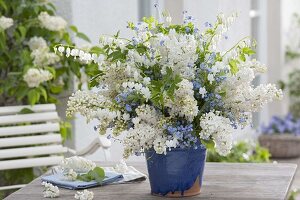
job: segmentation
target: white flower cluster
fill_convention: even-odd
[[[84,158],[82,157],[75,156],[67,158],[66,158],[62,161],[60,165],[64,170],[68,170],[69,171],[71,169],[77,173],[86,173],[92,170],[96,167],[96,164],[90,160]],[[74,176],[74,173],[72,173],[72,176]]]
[[[35,36],[31,38],[30,39],[27,44],[28,44],[29,47],[31,51],[34,51],[35,50],[48,48],[47,43],[44,38]]]
[[[224,100],[225,104],[225,107],[230,109],[235,118],[241,120],[240,125],[244,126],[249,124],[251,119],[251,113],[256,112],[266,104],[276,99],[282,99],[282,91],[277,89],[275,85],[273,84],[262,85],[262,84],[255,88],[251,84],[255,77],[255,73],[258,73],[265,70],[265,67],[257,62],[258,61],[252,60],[254,61],[243,62],[239,67],[239,71],[235,75],[229,76],[222,86],[221,85],[222,90],[226,90],[226,96]]]
[[[38,19],[40,22],[42,27],[43,27],[51,31],[60,31],[65,29],[67,25],[67,22],[62,18],[58,16],[51,16],[46,12],[41,12],[38,17]]]
[[[55,198],[59,196],[59,190],[57,186],[55,186],[50,183],[46,182],[42,182],[42,184],[45,188],[43,192],[43,196],[46,198]]]
[[[119,173],[124,174],[128,172],[129,170],[130,172],[130,170],[127,165],[125,161],[122,159],[121,159],[119,163],[118,163],[114,166],[114,170]]]
[[[94,117],[95,111],[99,107],[104,106],[105,102],[105,98],[101,95],[90,91],[81,91],[79,90],[72,94],[72,95],[69,99],[67,106],[68,106],[66,113],[67,116],[72,116],[73,114],[77,112],[86,117],[88,122]]]
[[[38,67],[47,66],[57,63],[60,59],[60,57],[54,53],[50,52],[49,48],[47,45],[47,43],[44,38],[35,36],[31,38],[30,39],[27,43],[27,44],[32,52],[31,53],[31,57],[33,60],[33,64]]]
[[[79,192],[79,191],[75,194],[74,198],[80,200],[92,200],[94,197],[94,193],[91,191],[89,191],[85,189],[85,190],[82,191],[84,192]]]
[[[76,180],[78,175],[73,169],[69,169],[64,175],[65,180],[70,181],[75,181]]]
[[[120,119],[121,117],[121,113],[118,111],[113,111],[107,108],[101,109],[101,108],[97,110],[94,113],[93,117],[97,119],[98,119],[99,123],[98,128],[100,133],[104,133],[105,135],[107,127],[117,118]]]
[[[171,29],[168,35],[161,34],[157,34],[154,39],[150,40],[150,44],[156,49],[158,50],[160,57],[159,63],[162,67],[162,73],[165,73],[166,67],[171,67],[176,74],[181,74],[183,78],[190,79],[194,78],[194,64],[197,59],[196,48],[197,50],[197,42],[193,35],[183,34],[179,34],[173,29]]]
[[[221,116],[219,112],[215,112],[211,111],[201,117],[200,122],[201,131],[199,135],[201,139],[208,140],[213,139],[213,140],[215,144],[216,151],[221,155],[227,155],[230,151],[232,147],[232,138],[233,128],[229,119],[222,116]]]
[[[33,60],[33,64],[40,67],[43,66],[48,66],[56,63],[61,59],[55,53],[49,52],[49,48],[41,48],[43,49],[38,49],[34,50],[31,52],[31,56]]]
[[[174,96],[175,96],[174,101],[170,100],[167,101],[166,106],[170,108],[170,114],[174,116],[178,115],[183,117],[184,116],[190,121],[192,121],[195,116],[197,116],[198,112],[198,108],[196,99],[194,97],[194,93],[193,86],[192,82],[189,81],[185,79],[183,79],[178,85],[179,88],[176,90]]]
[[[231,26],[235,21],[238,16],[239,15],[235,12],[230,15],[231,16],[226,16],[222,13],[218,15],[218,22],[219,24],[217,29],[214,35],[211,39],[210,44],[211,42],[210,49],[213,50],[217,50],[219,43],[224,35],[230,28]]]
[[[154,126],[144,123],[140,123],[138,118],[137,118],[133,120],[135,123],[134,128],[130,128],[130,129],[123,132],[126,136],[123,142],[124,148],[124,157],[127,157],[135,153],[139,153],[140,151],[145,149],[149,149],[153,147],[157,153],[161,154],[166,152],[166,148],[165,143],[166,139],[165,138],[161,138],[162,132],[163,131],[159,129]]]
[[[23,79],[27,84],[30,88],[38,87],[40,84],[44,82],[52,79],[53,77],[53,75],[47,70],[40,69],[34,68],[29,68],[26,73],[23,75]]]
[[[151,93],[148,87],[144,87],[143,85],[139,83],[129,82],[123,82],[123,84],[122,85],[126,92],[126,89],[130,89],[131,90],[136,91],[141,94],[143,95],[143,96],[146,100],[147,102],[150,99],[151,95]]]
[[[5,30],[11,27],[12,25],[13,27],[13,20],[12,18],[8,18],[4,16],[1,16],[0,19],[0,29]]]

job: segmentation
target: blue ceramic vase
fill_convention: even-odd
[[[146,157],[149,177],[151,188],[151,194],[156,195],[170,197],[176,197],[193,196],[199,194],[202,183],[203,172],[205,164],[206,156],[206,148],[202,144],[198,144],[196,148],[185,148],[187,149],[175,148],[171,149],[171,151],[167,151],[167,154],[158,154],[153,151],[146,151]]]

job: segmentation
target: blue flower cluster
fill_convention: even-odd
[[[264,126],[266,125],[262,125],[261,129],[262,133],[267,134],[278,134],[291,133],[300,136],[300,119],[296,119],[290,114],[289,114],[283,118],[281,118],[277,116],[273,116],[269,124],[270,125]]]
[[[197,148],[196,144],[198,140],[196,136],[193,133],[193,125],[191,124],[185,125],[181,122],[179,121],[174,125],[165,126],[166,129],[168,134],[171,137],[168,139],[172,139],[175,137],[177,138],[179,145],[180,148],[189,148],[194,147],[192,148]]]

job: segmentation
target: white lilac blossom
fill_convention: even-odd
[[[174,116],[179,116],[186,117],[188,121],[192,121],[195,116],[197,116],[198,112],[198,108],[196,99],[194,98],[193,83],[185,79],[184,79],[178,84],[178,88],[174,93],[174,97],[175,95],[174,101],[170,99],[167,101],[166,106],[170,108],[170,114]]]
[[[92,170],[96,167],[96,164],[90,160],[87,159],[82,157],[74,156],[73,157],[67,158],[66,158],[62,161],[60,165],[63,169],[68,171],[72,169],[74,172],[79,173],[86,173]],[[75,175],[71,170],[70,176],[75,176]]]
[[[51,31],[60,31],[65,29],[67,25],[67,22],[62,18],[58,16],[51,16],[46,12],[41,12],[38,17],[38,19],[40,22],[42,27],[43,27]]]
[[[52,80],[53,76],[48,70],[39,69],[35,68],[31,68],[27,70],[27,71],[23,76],[23,80],[27,83],[28,87],[32,88],[37,87],[42,83],[46,81]]]
[[[98,52],[87,52],[77,48],[61,45],[56,48],[57,54],[62,54],[85,63],[93,62],[98,65],[99,73],[93,80],[98,88],[97,92],[89,91],[79,91],[71,96],[68,104],[67,115],[71,115],[77,112],[86,117],[88,121],[94,119],[98,121],[95,129],[111,138],[122,141],[124,146],[124,158],[134,154],[138,155],[145,151],[152,150],[159,154],[165,154],[174,148],[196,148],[199,143],[207,140],[215,142],[216,151],[222,155],[228,154],[232,146],[232,130],[238,126],[243,127],[251,123],[251,113],[257,111],[266,104],[282,97],[282,92],[272,84],[253,86],[252,82],[257,74],[265,72],[266,67],[255,60],[251,60],[255,45],[248,37],[237,42],[233,47],[226,51],[220,49],[219,40],[227,38],[226,33],[238,15],[235,13],[226,17],[223,13],[218,16],[215,24],[205,23],[206,28],[202,31],[195,23],[195,18],[184,15],[184,23],[179,25],[171,24],[171,17],[167,15],[162,24],[152,17],[136,24],[128,23],[128,27],[133,33],[131,38],[120,38],[119,35],[101,37]]]
[[[4,16],[1,16],[0,19],[0,29],[5,30],[11,27],[12,25],[13,27],[13,20],[12,18],[8,18]]]
[[[200,126],[202,130],[201,130],[199,134],[201,139],[207,140],[211,139],[213,140],[215,144],[216,150],[220,155],[226,155],[230,152],[232,145],[232,138],[233,128],[229,119],[222,116],[221,117],[219,112],[214,113],[213,111],[210,112],[202,116],[200,120]]]
[[[39,49],[43,49],[48,48],[47,43],[44,38],[35,36],[31,38],[30,39],[27,44],[28,44],[29,47],[31,51],[33,51]]]
[[[85,190],[82,191],[84,192],[79,192],[78,190],[74,197],[75,199],[82,200],[92,200],[94,197],[94,193],[91,191],[89,191],[85,189]]]
[[[31,56],[33,60],[33,63],[34,65],[39,67],[44,66],[48,66],[56,63],[59,62],[60,58],[59,56],[54,53],[50,52],[48,47],[40,49],[36,49],[31,52]]]
[[[44,187],[44,189],[43,194],[44,198],[55,198],[59,196],[59,191],[58,187],[53,185],[50,183],[46,182],[42,182],[42,184]]]
[[[73,169],[69,169],[65,174],[64,172],[64,176],[65,180],[71,181],[75,181],[76,180],[78,175]]]

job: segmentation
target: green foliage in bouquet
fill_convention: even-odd
[[[81,63],[61,57],[55,54],[53,47],[58,43],[69,45],[74,45],[72,39],[73,35],[89,42],[89,38],[83,33],[78,31],[75,26],[67,26],[67,22],[62,18],[55,15],[55,6],[47,1],[39,0],[30,0],[26,1],[20,0],[0,0],[0,92],[1,98],[0,105],[11,104],[22,104],[53,103],[57,103],[57,95],[70,88],[70,78],[74,75],[79,79],[79,88],[82,83],[81,78],[83,72],[93,76],[97,71],[98,67],[94,64]]]
[[[269,162],[270,154],[268,150],[268,149],[262,147],[258,144],[253,144],[246,142],[240,142],[236,144],[235,144],[232,149],[230,153],[226,156],[222,156],[217,153],[214,148],[209,148],[207,152],[207,161],[210,162],[234,162],[249,163],[247,162],[254,163],[258,163]]]

